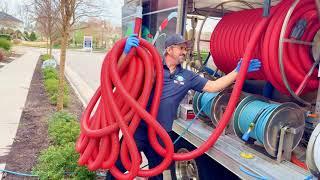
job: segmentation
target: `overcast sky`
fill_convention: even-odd
[[[121,8],[123,4],[123,0],[98,0],[102,7],[106,9],[104,13],[104,16],[98,18],[102,18],[110,21],[115,25],[121,26]],[[7,3],[8,5],[8,12],[14,15],[18,14],[17,13],[18,6],[31,1],[29,0],[0,0],[0,5],[1,7],[1,3]]]

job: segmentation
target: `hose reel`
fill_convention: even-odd
[[[318,124],[314,130],[310,138],[307,148],[306,159],[306,163],[309,169],[312,174],[318,177],[320,177],[320,124]]]
[[[234,130],[237,136],[247,142],[249,139],[251,142],[256,141],[263,145],[265,149],[271,156],[276,157],[281,161],[282,151],[283,149],[285,152],[285,159],[289,159],[291,157],[291,153],[299,143],[303,135],[305,123],[305,115],[298,105],[291,103],[285,103],[281,104],[273,103],[261,97],[251,95],[244,98],[238,105],[234,113]]]
[[[264,79],[269,81],[279,91],[284,94],[291,95],[298,101],[303,104],[310,105],[310,103],[304,101],[297,97],[304,93],[311,92],[317,89],[319,83],[317,78],[316,65],[318,59],[317,55],[312,55],[313,50],[318,55],[319,47],[316,42],[312,42],[319,32],[320,25],[317,13],[317,8],[314,0],[287,0],[271,8],[271,13],[264,34],[260,37],[259,42],[254,51],[254,57],[258,58],[262,61],[263,69],[259,72],[253,73],[249,73],[247,77],[257,79]],[[226,73],[231,72],[236,65],[238,61],[242,56],[248,41],[252,33],[256,28],[256,24],[261,21],[262,9],[255,9],[251,10],[246,10],[228,14],[222,18],[211,35],[210,46],[210,51],[215,63],[219,69]],[[297,36],[298,38],[291,37],[293,30]],[[300,20],[301,28],[295,28]],[[282,77],[286,76],[287,80]],[[292,91],[287,87],[291,87]]]
[[[193,108],[196,115],[205,104],[206,106],[203,111],[199,113],[199,118],[205,121],[211,121],[214,126],[216,127],[224,112],[226,108],[231,95],[232,90],[231,88],[227,88],[218,93],[205,93],[207,92],[202,93],[196,92],[193,98]],[[243,94],[241,94],[240,99],[242,99],[246,96]]]

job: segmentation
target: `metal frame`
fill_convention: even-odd
[[[185,30],[184,31],[185,27],[185,21],[186,17],[185,19],[186,13],[186,0],[178,0],[178,4],[177,8],[178,8],[177,14],[178,12],[177,21],[176,30],[176,34],[180,34],[183,35]]]
[[[229,170],[242,179],[252,179],[252,177],[244,173],[240,169],[240,167],[244,167],[248,169],[254,173],[258,175],[266,177],[269,179],[286,179],[299,180],[303,179],[307,176],[310,175],[309,172],[287,161],[284,161],[280,163],[276,163],[275,159],[270,158],[264,154],[253,149],[243,143],[237,136],[233,135],[221,135],[215,145],[206,152],[206,154]],[[184,135],[183,138],[195,146],[198,147],[208,139],[213,130],[212,128],[206,125],[203,122],[199,121],[196,123],[194,123]],[[180,134],[185,131],[185,127],[186,128],[190,122],[179,119],[174,121],[173,129],[176,133]],[[241,151],[242,152],[250,153],[254,155],[254,159],[245,159],[240,156]]]
[[[291,6],[287,13],[283,23],[280,35],[279,44],[279,51],[278,55],[279,61],[280,71],[283,82],[284,83],[286,88],[289,92],[292,97],[300,103],[309,106],[311,106],[312,105],[308,102],[299,97],[299,91],[297,95],[291,88],[289,84],[285,73],[283,61],[283,44],[286,42],[309,45],[314,45],[314,43],[307,42],[294,40],[284,38],[285,32],[291,16],[295,8],[300,1],[301,0],[295,0],[293,4]],[[315,62],[312,67],[307,74],[306,77],[309,77],[312,73],[315,68],[319,63],[320,61],[320,56]],[[306,85],[305,80],[301,83],[305,83],[304,86]],[[302,91],[304,87],[303,87],[301,91]],[[319,0],[315,0],[317,1]]]
[[[266,177],[270,177],[270,179],[300,179],[305,178],[308,174],[308,172],[286,161],[282,161],[280,164],[275,163],[277,159],[266,158],[266,155],[260,153],[256,151],[249,147],[244,146],[240,139],[237,139],[231,135],[227,135],[225,136],[220,136],[217,142],[206,154],[240,177],[240,178],[247,179],[252,178],[249,177],[239,170],[239,165],[244,166],[251,170],[255,173]],[[207,139],[211,132],[210,128],[202,122],[198,122],[200,123],[195,123],[184,136],[184,140],[185,139],[197,147],[199,146]],[[244,160],[238,157],[241,150],[244,150],[254,154],[256,157],[255,163],[249,162],[251,160]],[[185,127],[187,127],[183,120],[178,120],[174,122],[173,129],[176,133],[181,134]],[[205,22],[209,15],[208,13],[202,22],[198,36],[198,42],[197,46],[198,54],[198,60],[201,60],[199,44],[200,36]],[[278,43],[282,43],[285,41],[289,41],[293,43],[297,43],[308,44],[308,42],[298,41],[292,41],[284,38]],[[223,4],[227,2],[225,2],[217,6],[222,8],[222,15],[224,11]],[[320,112],[320,95],[319,97],[319,114]],[[286,151],[285,153],[286,159],[289,157]],[[271,163],[274,167],[269,166]],[[320,87],[319,89],[319,95],[320,93]],[[200,129],[203,132],[199,132]],[[282,147],[286,149],[288,147]],[[290,16],[287,19],[289,20]],[[296,0],[297,2],[300,0]],[[289,22],[285,22],[286,24]],[[278,156],[281,157],[282,155]]]

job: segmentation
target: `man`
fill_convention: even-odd
[[[185,59],[190,42],[185,40],[182,36],[177,34],[175,35],[168,36],[165,42],[165,52],[163,61],[164,75],[164,80],[162,96],[161,96],[157,120],[170,135],[172,132],[172,127],[174,119],[176,119],[176,115],[179,104],[189,90],[212,92],[217,92],[231,85],[235,80],[240,69],[241,61],[238,64],[235,70],[215,81],[211,81],[198,75],[191,71],[182,68],[181,64]],[[142,120],[134,135],[138,149],[144,153],[148,160],[148,164],[150,169],[160,164],[163,158],[155,152],[148,141],[147,132],[147,127],[145,122]],[[128,38],[124,50],[124,54],[128,54],[131,48],[139,46],[139,40],[134,34]],[[261,66],[261,61],[254,59],[250,61],[248,72],[258,71]],[[116,164],[121,171],[125,171],[119,159]],[[163,175],[161,174],[157,176],[148,179],[163,179]],[[109,173],[106,179],[114,179]],[[152,95],[150,99],[152,100]]]

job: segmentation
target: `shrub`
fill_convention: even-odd
[[[61,120],[65,122],[69,122],[77,120],[76,119],[75,115],[69,113],[64,111],[60,112],[58,112],[54,113],[50,119],[50,121],[54,121]]]
[[[50,103],[53,105],[57,105],[58,89],[59,81],[58,72],[55,68],[49,67],[43,69],[44,84],[46,92],[48,93]],[[64,104],[63,102],[64,107],[67,107],[69,102],[69,89],[67,85],[65,83],[64,90]]]
[[[52,58],[53,57],[48,54],[43,54],[45,55],[41,55],[40,59],[42,59],[44,61]]]
[[[57,72],[51,71],[45,74],[44,75],[44,79],[54,79],[58,80],[58,76]]]
[[[45,88],[49,95],[51,96],[56,93],[58,92],[58,86],[59,82],[58,71],[56,69],[52,68],[46,68],[43,70],[44,82]],[[65,85],[64,90],[65,94],[69,94],[69,91],[68,86]]]
[[[57,105],[57,101],[58,93],[53,94],[52,96],[50,96],[49,100],[52,105]],[[69,102],[69,98],[68,94],[65,93],[64,95],[63,106],[66,107],[68,106]]]
[[[50,139],[53,141],[54,145],[62,145],[66,144],[70,142],[75,142],[80,133],[80,128],[79,124],[76,120],[75,116],[69,113],[65,112],[56,112],[49,120],[49,125],[48,130]]]
[[[0,48],[2,48],[7,51],[9,51],[11,48],[11,42],[5,39],[1,38],[0,39]]]
[[[58,71],[54,68],[48,67],[50,68],[47,68],[43,69],[44,78],[45,80],[48,79],[57,79],[58,81]]]
[[[61,47],[61,45],[59,44],[54,44],[53,47],[55,49],[60,49]]]
[[[32,32],[30,35],[29,39],[32,41],[36,41],[37,39],[35,32]]]
[[[0,34],[0,38],[3,39],[7,39],[5,40],[11,41],[12,39],[10,35],[6,34]]]
[[[54,94],[58,93],[58,85],[59,81],[56,79],[46,79],[44,83],[45,84],[45,88],[47,92],[49,95],[50,96],[54,95]]]
[[[57,75],[57,71],[53,71],[56,69],[50,68],[45,68],[44,71],[44,79],[45,79],[44,83],[45,89],[48,94],[50,103],[54,105],[58,104],[57,103],[58,91],[58,87],[59,81]],[[69,102],[69,90],[68,86],[65,85],[64,88],[64,107],[67,107]]]
[[[62,146],[51,146],[47,149],[41,152],[41,154],[38,159],[38,163],[33,169],[33,174],[38,175],[40,179],[68,179],[95,179],[96,176],[94,172],[88,171],[85,167],[81,167],[77,165],[77,161],[80,155],[75,151],[75,143],[69,143]]]

